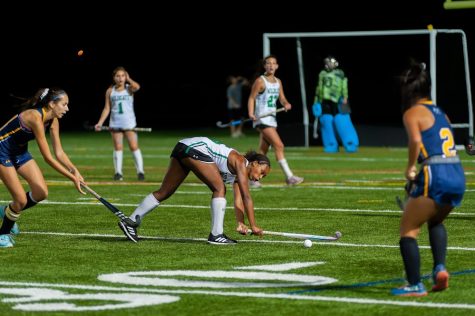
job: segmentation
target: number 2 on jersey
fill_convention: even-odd
[[[442,151],[446,157],[452,157],[456,155],[455,144],[454,140],[453,135],[449,128],[444,128],[440,129],[439,134],[439,135],[442,140],[443,140],[442,147]]]

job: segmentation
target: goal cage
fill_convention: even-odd
[[[403,130],[399,93],[397,81],[402,71],[408,66],[411,59],[426,63],[430,72],[432,83],[432,100],[446,112],[451,119],[457,144],[464,144],[468,136],[473,138],[473,115],[467,41],[465,31],[458,29],[433,29],[429,25],[428,29],[408,30],[290,33],[263,33],[263,56],[274,55],[278,58],[279,68],[277,76],[282,79],[284,91],[288,100],[293,106],[293,110],[279,116],[279,128],[286,144],[290,146],[306,146],[320,144],[320,140],[311,136],[314,119],[311,109],[313,102],[319,73],[323,68],[323,59],[330,55],[335,57],[348,78],[349,100],[352,111],[351,118],[358,132],[360,127],[369,126],[378,128],[369,134],[386,133],[392,129]],[[398,144],[406,144],[405,132]],[[360,135],[360,144],[365,145],[369,143]],[[389,145],[383,142],[371,145]],[[463,145],[457,145],[460,150]]]

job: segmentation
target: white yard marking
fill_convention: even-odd
[[[101,159],[101,160],[105,159],[109,159],[111,155],[107,154],[90,154],[86,155],[70,154],[68,152],[68,156],[73,159],[85,159],[83,158],[90,159]],[[164,159],[169,159],[171,155],[155,154],[142,154],[143,158],[150,158],[157,159],[155,158]]]
[[[298,207],[255,207],[255,210],[270,211],[315,211],[336,212],[359,213],[402,213],[402,211],[394,209],[373,210],[371,209],[354,209],[332,208]],[[103,206],[100,202],[96,201],[88,202],[70,202],[52,201],[47,200],[40,202],[40,204],[51,205],[90,205]],[[198,205],[166,204],[162,204],[158,207],[163,208],[177,208],[200,209],[209,209],[209,205]],[[475,213],[455,212],[451,212],[449,216],[475,216]],[[136,207],[138,204],[128,203],[112,203],[118,207]],[[0,200],[0,203],[7,203],[11,202],[11,200]],[[230,205],[227,209],[234,209]]]
[[[303,268],[312,266],[324,264],[324,262],[293,262],[289,263],[281,264],[263,265],[249,266],[240,267],[236,267],[233,269],[242,270],[255,270],[276,271],[287,271],[289,270]]]
[[[331,181],[321,182],[317,181],[311,182],[307,181],[292,189],[310,189],[314,188],[323,189],[337,189],[342,190],[346,189],[350,190],[379,191],[394,191],[404,193],[403,187],[404,183],[404,179],[400,178],[387,178],[382,180],[377,180],[345,179],[344,182],[329,182]],[[87,183],[88,185],[101,186],[126,186],[135,185],[156,187],[161,185],[161,182],[157,182],[117,181],[92,181]],[[47,180],[47,185],[62,185],[69,186],[71,182],[68,180]],[[277,183],[265,183],[262,188],[288,188],[287,184]],[[182,186],[207,188],[202,182],[196,183],[185,182],[180,185]],[[355,184],[360,183],[371,183],[378,186],[357,185],[351,186],[345,183],[351,183]],[[387,185],[388,180],[400,182],[400,185]],[[465,192],[475,192],[475,189],[466,189]],[[21,183],[26,183],[23,179]]]
[[[249,271],[242,271],[212,270],[208,271],[196,270],[166,270],[164,271],[145,271],[107,274],[99,275],[98,280],[107,282],[134,285],[144,285],[162,287],[178,287],[201,288],[220,288],[224,289],[231,288],[274,288],[291,287],[314,286],[330,284],[338,281],[337,279],[316,275],[292,274]],[[215,278],[226,279],[236,279],[247,280],[244,282],[240,282],[232,280],[226,281],[215,281],[174,279],[166,278],[170,276],[204,278],[211,279]],[[271,283],[260,281],[272,281]]]
[[[177,190],[179,191],[175,191],[174,194],[179,194],[196,195],[206,195],[211,196],[212,194],[212,192],[208,190],[209,191],[183,191]],[[145,194],[127,194],[127,196],[133,196],[144,197],[147,195]]]
[[[427,302],[419,302],[403,300],[385,300],[358,298],[321,296],[290,294],[274,294],[254,292],[211,291],[205,290],[168,290],[131,287],[115,287],[105,286],[83,285],[64,284],[42,283],[12,282],[0,281],[0,285],[3,285],[9,288],[16,287],[54,288],[73,289],[77,289],[93,291],[127,292],[132,293],[155,293],[176,295],[180,294],[211,295],[219,296],[260,298],[269,299],[269,298],[280,299],[315,301],[333,302],[353,304],[380,305],[401,306],[412,307],[429,308],[460,309],[475,310],[475,304],[468,304],[460,303],[456,304]],[[57,309],[60,310],[68,310],[66,309]]]
[[[125,294],[115,293],[97,293],[71,294],[61,291],[36,287],[22,288],[0,288],[0,294],[17,295],[20,297],[8,298],[1,299],[4,303],[17,303],[12,309],[27,311],[87,311],[114,310],[128,308],[133,308],[157,305],[179,301],[181,297],[168,295],[146,294],[124,293]],[[119,304],[107,304],[92,306],[78,306],[73,303],[67,303],[67,301],[115,301]],[[42,302],[42,301],[54,300],[61,301],[56,303],[50,302]]]
[[[57,236],[97,237],[104,238],[125,238],[123,234],[119,235],[105,234],[96,234],[74,233],[43,232],[36,232],[22,231],[22,234]],[[328,246],[349,247],[376,248],[399,248],[398,245],[369,244],[343,243],[338,241],[336,242],[312,242],[315,244]],[[140,238],[149,240],[178,241],[191,241],[189,242],[201,241],[206,242],[207,238],[172,237],[147,236],[140,235]],[[238,239],[239,242],[256,243],[292,244],[297,244],[301,245],[302,241],[276,240],[248,239]],[[448,246],[447,250],[466,251],[475,251],[475,248],[467,247]],[[430,249],[430,246],[419,245],[419,249]]]

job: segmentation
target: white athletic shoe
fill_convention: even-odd
[[[287,185],[297,185],[303,182],[304,180],[305,179],[300,177],[294,176],[292,176],[287,179],[286,180]]]
[[[262,186],[262,184],[258,181],[251,181],[250,179],[249,184],[250,188],[261,188]]]

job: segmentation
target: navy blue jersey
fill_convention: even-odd
[[[422,138],[422,142],[420,154],[417,161],[420,163],[426,159],[433,156],[454,157],[456,156],[456,146],[453,135],[453,132],[444,112],[442,109],[430,103],[422,103],[433,115],[435,119],[434,125],[425,131],[421,131]]]
[[[416,178],[414,187],[410,194],[413,197],[424,196],[432,199],[439,204],[450,205],[455,207],[461,204],[465,190],[465,178],[463,169],[456,151],[452,129],[443,110],[430,103],[425,103],[424,105],[433,115],[435,119],[433,126],[426,130],[421,131],[422,139],[421,150],[417,161],[423,166]]]
[[[5,125],[0,128],[0,156],[2,164],[8,166],[17,164],[15,162],[23,160],[18,158],[27,152],[29,141],[35,139],[34,132],[25,126],[22,121],[22,112],[8,121]],[[44,120],[44,109],[42,108],[35,109],[39,112]],[[51,121],[45,122],[45,129],[50,125]]]

